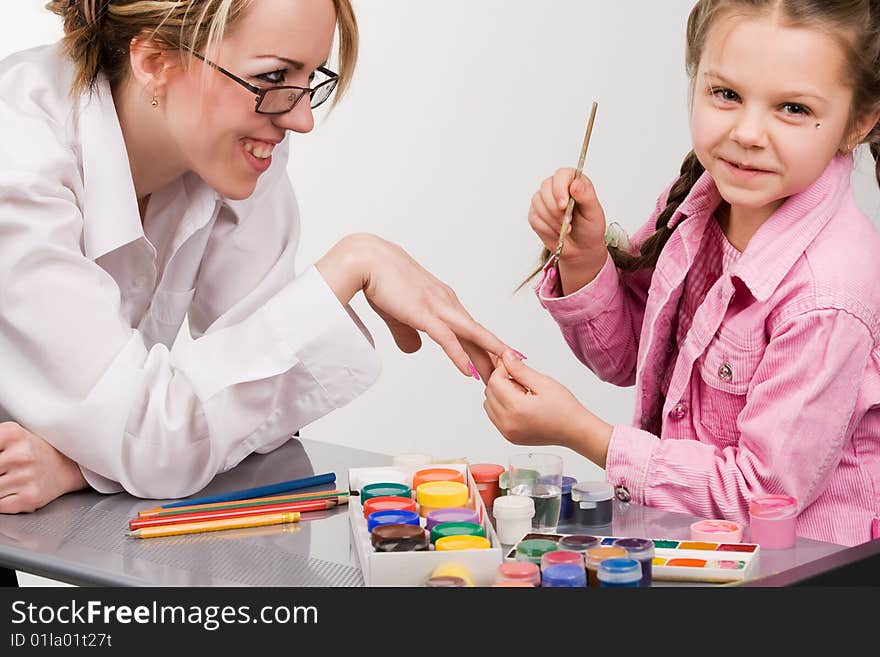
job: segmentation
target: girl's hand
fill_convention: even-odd
[[[0,423],[0,513],[18,513],[35,511],[63,494],[88,487],[77,464],[59,452],[46,441],[13,422]]]
[[[555,252],[569,199],[574,197],[575,201],[571,224],[559,262],[559,268],[564,290],[572,292],[593,280],[604,264],[608,255],[605,242],[606,219],[591,181],[583,175],[575,179],[575,168],[561,168],[551,177],[544,180],[539,189],[533,196],[529,213],[529,224],[551,253]]]
[[[567,447],[585,456],[603,468],[613,427],[589,412],[569,390],[556,381],[528,367],[514,354],[508,351],[503,354],[486,387],[484,407],[489,418],[506,439],[517,445],[534,446],[557,445]]]
[[[357,291],[362,290],[371,306],[387,324],[398,347],[406,353],[413,353],[421,347],[420,331],[425,333],[437,343],[463,374],[487,381],[494,368],[492,356],[498,356],[509,347],[470,316],[450,287],[433,276],[397,245],[372,235],[359,234],[344,238],[316,265],[341,302],[347,303]]]

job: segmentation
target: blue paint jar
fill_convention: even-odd
[[[549,566],[541,570],[541,587],[569,587],[586,588],[586,573],[583,567],[577,565],[564,563],[566,564],[557,564]]]
[[[641,564],[634,559],[626,558],[610,558],[600,562],[598,567],[597,576],[600,587],[639,587],[642,576],[641,568]]]
[[[412,511],[402,510],[381,510],[370,513],[367,517],[367,526],[369,533],[377,526],[389,524],[406,524],[420,526],[420,516],[416,513]]]
[[[561,507],[560,510],[559,524],[566,524],[572,522],[574,518],[574,510],[571,493],[572,486],[577,483],[577,479],[569,476],[563,476],[562,481]]]

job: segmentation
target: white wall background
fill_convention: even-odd
[[[399,243],[434,274],[454,287],[473,316],[529,357],[528,363],[568,385],[580,400],[611,423],[630,421],[633,393],[600,382],[571,356],[556,328],[528,289],[513,296],[512,290],[535,263],[540,245],[525,221],[530,198],[542,179],[559,167],[575,165],[592,100],[600,103],[586,166],[609,216],[632,231],[646,219],[658,194],[672,178],[689,147],[683,31],[692,0],[444,0],[354,0],[362,35],[361,57],[350,95],[308,136],[296,136],[290,171],[300,199],[303,219],[302,265],[314,261],[342,235],[367,230]],[[360,299],[353,304],[375,336],[385,369],[377,385],[353,403],[306,428],[303,436],[392,454],[412,451],[503,463],[518,448],[506,442],[484,415],[482,385],[459,374],[433,342],[411,357],[398,352],[385,326]],[[0,56],[61,37],[60,21],[43,8],[44,0],[0,0]],[[862,161],[855,177],[860,204],[878,222],[880,198],[869,161]],[[574,453],[553,449],[565,457],[567,474],[581,478],[600,477],[602,472]]]

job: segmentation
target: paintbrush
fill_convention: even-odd
[[[575,179],[581,176],[591,136],[597,110],[598,104],[593,102],[589,119],[575,175]],[[554,260],[558,261],[564,246],[565,236],[569,233],[575,202],[574,198],[570,196],[567,206],[556,249],[553,255]]]

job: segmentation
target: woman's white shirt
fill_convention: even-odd
[[[100,492],[127,491],[140,497],[179,497],[195,492],[250,453],[275,450],[301,427],[354,399],[377,379],[380,367],[369,333],[350,307],[341,305],[314,266],[295,274],[295,256],[300,232],[297,205],[286,170],[289,138],[276,148],[270,169],[262,175],[254,195],[243,201],[226,201],[191,172],[153,194],[142,225],[121,130],[107,82],[102,79],[95,93],[71,100],[72,64],[57,44],[20,52],[0,62],[0,342],[0,419],[12,419],[40,435],[80,465],[88,482]],[[187,313],[193,340],[175,340]]]

